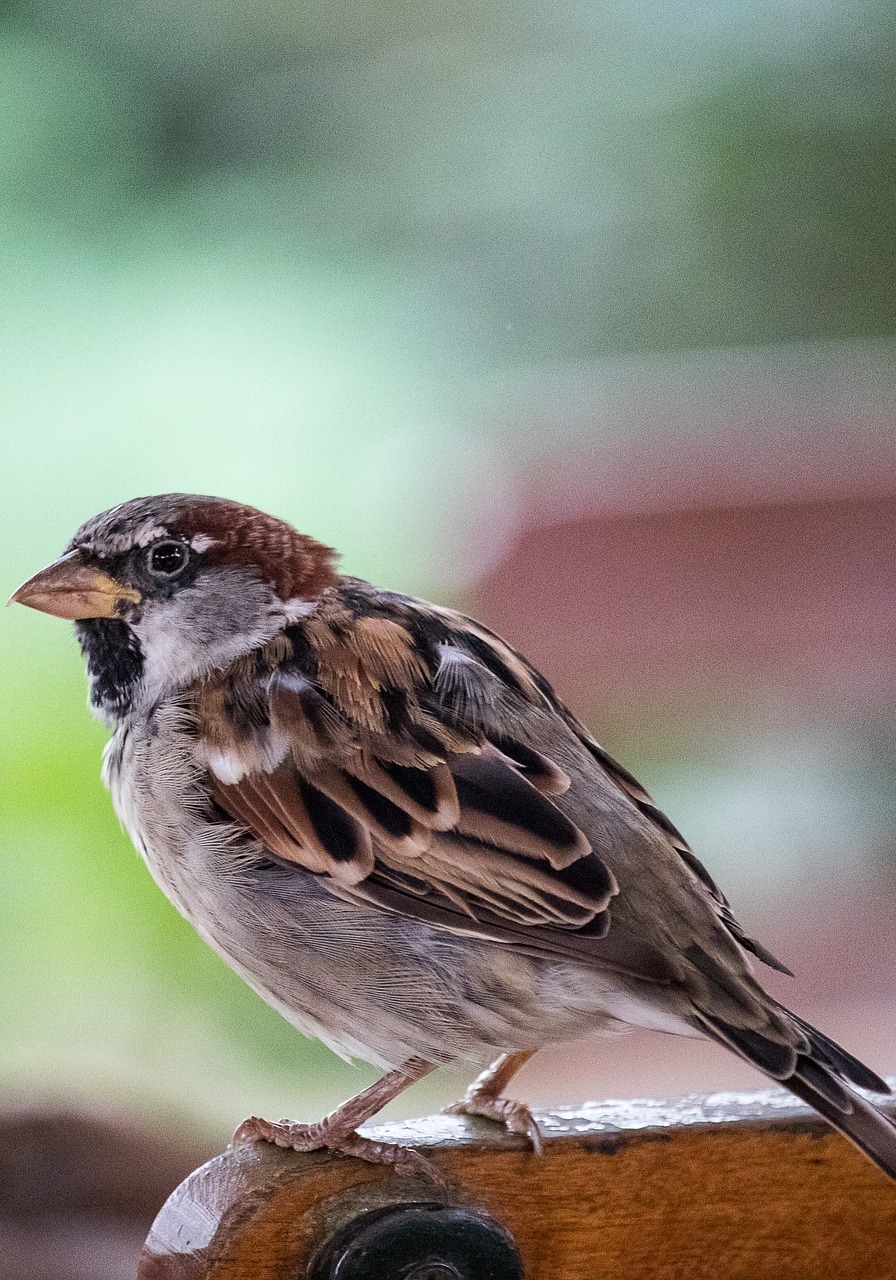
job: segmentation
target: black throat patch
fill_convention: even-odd
[[[118,719],[125,715],[131,707],[133,698],[143,673],[143,655],[137,638],[129,627],[119,619],[102,618],[80,621],[75,624],[76,636],[87,663],[91,704],[105,716]]]

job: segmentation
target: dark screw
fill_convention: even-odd
[[[482,1212],[431,1203],[395,1205],[359,1215],[321,1247],[307,1271],[308,1280],[523,1280],[522,1267],[512,1239],[506,1229]]]

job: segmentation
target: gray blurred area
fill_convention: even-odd
[[[746,926],[798,972],[773,989],[884,1073],[896,1069],[896,805],[896,544],[896,103],[892,91],[896,23],[890,5],[822,0],[639,4],[462,0],[455,5],[233,0],[9,0],[0,14],[0,307],[0,547],[8,590],[56,554],[86,516],[135,494],[179,490],[221,494],[266,507],[341,550],[347,570],[475,612],[536,661],[609,749],[643,779],[729,893]],[[17,609],[1,627],[0,1092],[15,1128],[16,1194],[0,1216],[0,1243],[11,1280],[116,1280],[166,1189],[250,1113],[312,1119],[373,1076],[296,1035],[213,957],[159,895],[118,827],[97,777],[104,733],[86,714],[82,663],[64,626]],[[748,1068],[709,1046],[649,1035],[541,1055],[521,1075],[520,1091],[538,1102],[757,1086]],[[403,1097],[395,1115],[447,1103],[464,1082],[444,1075]],[[53,1161],[61,1115],[87,1125],[82,1161]],[[89,1184],[91,1211],[69,1209]]]
[[[137,1255],[154,1216],[172,1189],[212,1152],[194,1139],[164,1127],[151,1133],[123,1116],[77,1109],[20,1104],[0,1109],[0,1273],[7,1280],[134,1280]]]

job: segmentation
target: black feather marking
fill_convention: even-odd
[[[318,674],[318,662],[316,654],[302,623],[286,627],[284,633],[291,643],[293,648],[293,653],[290,664],[296,667],[311,680],[316,681]]]
[[[225,684],[224,691],[223,705],[226,716],[234,723],[254,729],[264,729],[270,725],[270,705],[264,683],[259,678],[251,681],[229,681]]]
[[[797,1053],[793,1046],[772,1039],[752,1029],[734,1026],[715,1015],[702,1012],[699,1020],[703,1028],[737,1051],[744,1057],[772,1077],[779,1080],[786,1080],[794,1071],[798,1060]]]
[[[380,698],[386,717],[386,724],[389,732],[396,735],[401,735],[408,729],[410,721],[407,692],[401,689],[393,688],[387,688],[380,691]]]
[[[378,765],[409,798],[421,808],[434,814],[438,811],[439,798],[435,776],[430,770],[381,761],[377,761]]]
[[[617,891],[616,883],[602,859],[594,852],[578,859],[561,869],[554,871],[554,875],[566,886],[577,893],[589,896],[597,901],[603,902]],[[607,916],[603,929],[597,936],[603,936],[609,925],[609,917],[607,912],[601,912]]]
[[[516,764],[526,779],[545,795],[557,795],[565,793],[570,785],[570,778],[563,771],[544,755],[518,740],[504,737],[493,739],[495,746]]]
[[[343,577],[339,591],[339,603],[350,612],[355,619],[362,617],[368,617],[375,613],[372,607],[377,603],[377,599],[369,584],[360,579]],[[376,610],[380,614],[383,610]]]
[[[401,606],[396,619],[409,631],[413,638],[415,649],[423,658],[434,677],[440,663],[439,646],[453,641],[454,634],[446,621],[438,616],[419,609],[407,609],[407,598],[395,597]]]
[[[329,742],[342,723],[342,718],[331,697],[309,678],[300,672],[287,668],[278,668],[272,673],[268,685],[268,698],[277,715],[288,725],[297,712],[304,722],[308,724],[321,742]]]
[[[415,722],[411,721],[408,727],[409,736],[423,752],[437,759],[445,758],[445,744],[431,731]]]
[[[77,640],[87,662],[91,701],[98,710],[116,717],[125,714],[130,706],[136,689],[142,678],[144,662],[141,648],[135,633],[123,621],[113,618],[101,618],[79,621],[75,625]]]
[[[539,840],[560,850],[572,850],[580,847],[582,837],[578,828],[552,803],[498,756],[469,753],[450,757],[449,763],[456,785],[462,813],[467,809],[474,810],[514,827],[523,829]]]
[[[380,792],[353,775],[346,774],[345,778],[355,793],[377,823],[391,836],[401,838],[411,835],[414,826],[410,816]]]
[[[336,862],[349,862],[360,854],[360,839],[357,825],[342,807],[299,775],[298,779],[303,801],[317,837],[329,856]]]

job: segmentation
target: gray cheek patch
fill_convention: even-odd
[[[241,655],[271,639],[284,626],[284,618],[276,609],[272,589],[246,571],[222,567],[205,570],[193,585],[174,592],[167,600],[145,601],[141,618],[132,625],[144,653],[144,694],[152,700],[183,687],[198,677],[225,666]]]

